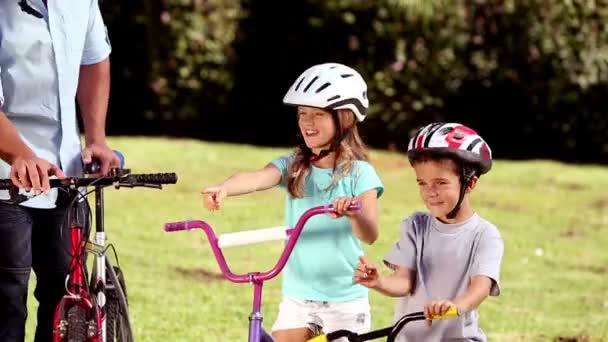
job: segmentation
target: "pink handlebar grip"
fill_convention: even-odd
[[[362,204],[361,201],[356,201],[350,205],[349,209],[352,210],[360,210],[362,208]]]
[[[164,227],[164,230],[167,232],[172,232],[176,231],[187,230],[189,229],[187,223],[187,221],[181,221],[183,222],[166,223]]]
[[[355,201],[349,206],[349,210],[354,211],[360,210],[362,208],[362,204],[361,201]],[[332,204],[325,206],[325,207],[328,213],[333,213],[334,211],[333,204]]]

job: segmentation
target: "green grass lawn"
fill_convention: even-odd
[[[109,239],[117,248],[121,265],[126,274],[131,313],[137,341],[246,341],[248,316],[251,309],[252,289],[248,284],[237,285],[221,279],[217,265],[205,238],[200,231],[168,233],[162,231],[163,223],[191,219],[204,219],[220,232],[225,232],[279,225],[283,223],[283,192],[277,189],[228,199],[223,211],[209,213],[203,209],[199,192],[202,187],[221,181],[230,174],[239,170],[262,167],[273,158],[291,150],[155,138],[111,138],[112,146],[124,152],[128,166],[136,173],[177,172],[179,182],[160,191],[152,189],[109,189],[106,193],[106,226]],[[498,160],[489,174],[481,178],[472,198],[476,210],[499,227],[505,242],[505,252],[501,277],[502,295],[487,300],[481,307],[481,325],[492,341],[593,341],[608,340],[608,167],[578,166],[545,161],[514,162]],[[380,200],[381,210],[380,238],[374,245],[366,247],[366,255],[378,262],[397,239],[399,222],[415,210],[423,210],[413,175],[405,157],[396,153],[372,151],[371,157],[387,189]],[[261,271],[271,268],[282,250],[282,243],[274,243],[227,250],[226,257],[234,272]],[[395,300],[371,293],[373,327],[380,328],[390,323]],[[263,307],[266,327],[270,327],[275,317],[280,297],[280,277],[265,285]],[[28,340],[32,340],[36,305],[30,286]]]

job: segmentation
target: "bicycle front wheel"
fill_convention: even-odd
[[[87,339],[87,328],[88,328],[86,316],[86,309],[78,305],[74,305],[68,310],[67,315],[67,342],[85,342]]]
[[[126,285],[123,274],[119,268],[111,265],[110,261],[106,257],[106,296],[107,300],[106,305],[106,338],[107,342],[132,342],[134,341],[128,310],[128,303],[126,289]]]

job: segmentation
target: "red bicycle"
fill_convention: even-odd
[[[65,285],[66,293],[56,307],[54,322],[53,342],[133,342],[133,337],[131,324],[129,318],[127,296],[124,275],[119,266],[116,252],[112,244],[106,244],[106,235],[104,227],[104,188],[110,186],[118,189],[122,187],[144,187],[161,189],[163,184],[174,184],[178,181],[175,173],[140,174],[130,174],[130,170],[121,167],[110,171],[106,177],[69,177],[62,180],[56,179],[50,180],[50,186],[66,192],[69,203],[66,224],[70,230],[70,248],[71,262]],[[9,190],[11,197],[10,203],[19,203],[31,198],[20,193],[8,178],[0,181],[0,190]],[[89,240],[90,228],[88,222],[90,211],[86,198],[91,192],[95,192],[95,240]],[[87,255],[93,255],[93,268],[89,279],[87,270]],[[115,267],[107,256],[111,248],[117,262]],[[86,215],[78,210],[79,203],[86,208]],[[121,159],[121,165],[125,161],[121,154],[117,153]],[[93,190],[85,191],[92,186]],[[94,172],[95,166],[90,171]]]

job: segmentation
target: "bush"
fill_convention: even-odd
[[[347,0],[294,0],[287,2],[198,0],[167,0],[163,2],[143,2],[142,7],[104,3],[104,9],[114,45],[113,64],[114,89],[111,112],[129,110],[136,125],[124,127],[124,116],[112,115],[110,132],[161,133],[275,145],[293,142],[294,130],[293,112],[281,104],[282,96],[298,74],[314,63],[336,61],[349,64],[360,70],[369,83],[372,106],[369,119],[361,126],[367,140],[372,146],[404,148],[410,132],[418,126],[435,120],[460,121],[476,128],[490,143],[496,156],[514,158],[544,157],[576,161],[608,161],[608,142],[604,135],[608,124],[606,95],[608,90],[608,4],[578,0],[482,1],[449,1],[381,0],[370,2]],[[277,130],[269,126],[271,122],[290,129]]]

